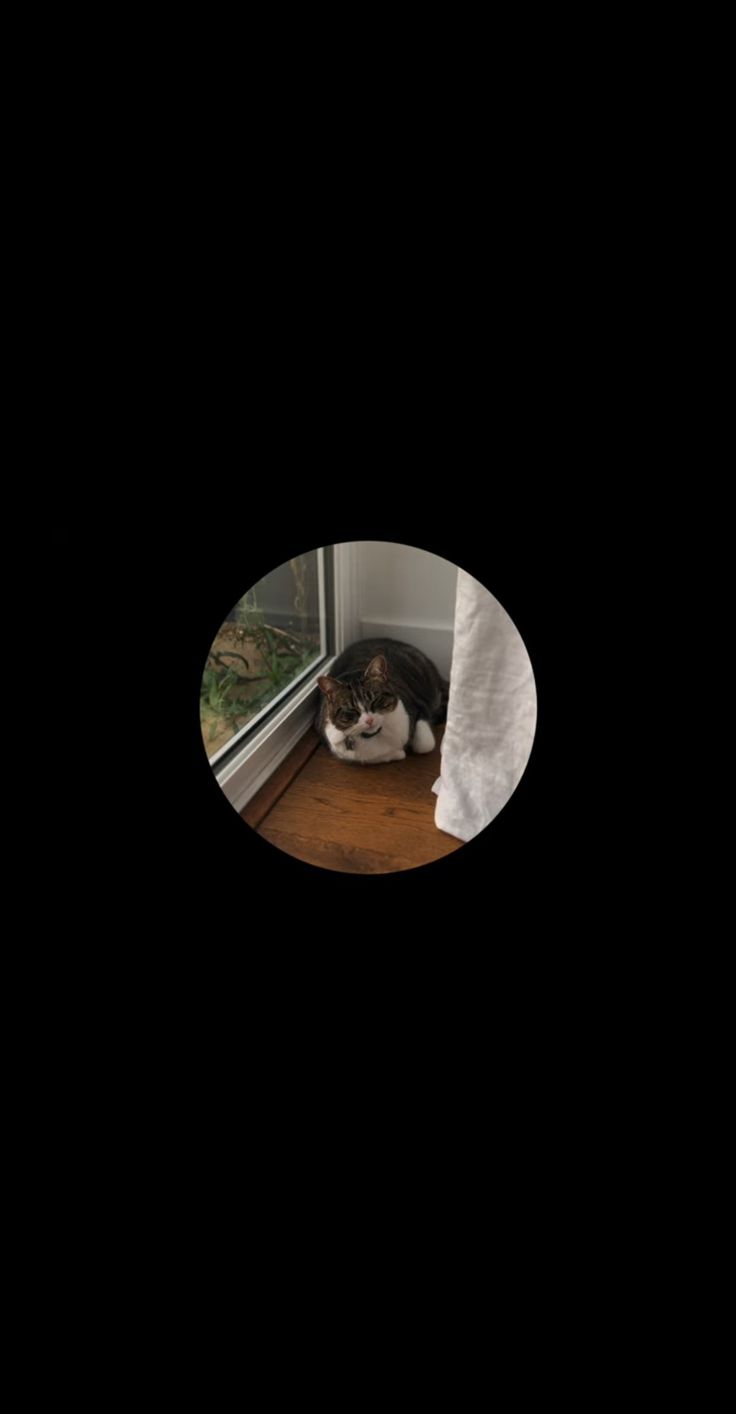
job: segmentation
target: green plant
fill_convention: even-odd
[[[296,589],[294,604],[295,609],[301,621],[302,631],[305,627],[307,611],[307,568],[305,556],[290,559],[290,565],[294,578]]]
[[[255,636],[253,635],[263,627],[263,612],[258,608],[255,590],[251,590],[242,597],[235,607],[234,614],[235,622],[243,627],[250,636]]]
[[[237,603],[231,622],[238,626],[237,640],[240,646],[249,641],[257,651],[263,671],[255,674],[250,671],[254,658],[222,646],[212,649],[203,675],[201,689],[201,711],[203,728],[206,715],[213,714],[208,730],[211,741],[227,722],[237,731],[237,719],[252,717],[314,658],[314,643],[305,633],[281,629],[266,623],[263,612],[258,606],[255,591],[250,591]],[[246,697],[232,690],[262,682],[265,686]],[[235,661],[245,667],[247,675],[237,670]],[[303,610],[303,603],[295,606]]]
[[[238,674],[232,669],[210,668],[208,665],[203,674],[201,694],[212,711],[220,714],[225,710],[227,703],[226,694],[228,690],[238,679]]]

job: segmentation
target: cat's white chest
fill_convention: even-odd
[[[343,735],[332,723],[326,723],[325,732],[334,753],[342,760],[359,764],[375,764],[394,759],[402,759],[409,734],[410,725],[408,714],[403,704],[399,701],[394,711],[383,716],[381,730],[377,735],[367,738],[360,735],[354,738],[354,749],[350,750],[346,747]]]

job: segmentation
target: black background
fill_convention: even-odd
[[[604,693],[617,668],[608,623],[601,615],[601,566],[607,528],[591,500],[585,473],[595,452],[587,423],[533,385],[510,388],[507,401],[489,395],[484,419],[465,424],[460,400],[424,390],[398,421],[363,394],[315,404],[305,397],[279,405],[276,389],[249,426],[250,393],[239,432],[234,426],[232,386],[195,404],[186,386],[169,393],[171,438],[147,446],[142,473],[122,425],[112,483],[120,492],[100,505],[64,494],[52,528],[49,582],[65,587],[65,624],[58,673],[76,688],[79,643],[115,637],[115,660],[92,672],[92,687],[82,733],[74,703],[61,832],[56,827],[52,893],[63,915],[92,917],[108,960],[119,955],[121,976],[146,977],[152,993],[209,997],[214,1016],[257,996],[269,1015],[283,1005],[299,1010],[304,989],[330,1006],[337,994],[340,1024],[349,1025],[350,1006],[374,996],[461,995],[471,1011],[500,990],[521,1007],[546,1006],[550,988],[579,990],[613,904],[611,873],[627,878],[625,847],[611,851],[610,711]],[[518,789],[490,827],[447,859],[414,871],[366,877],[315,869],[269,846],[247,827],[227,803],[207,761],[197,714],[201,673],[216,629],[241,594],[276,564],[323,544],[362,539],[391,540],[423,548],[465,568],[487,586],[512,617],[530,653],[539,699],[534,748]],[[229,409],[219,434],[218,405]]]
[[[495,475],[458,466],[411,471],[372,465],[357,473],[361,494],[346,496],[347,510],[333,508],[343,498],[330,489],[330,476],[343,487],[351,472],[341,469],[324,472],[324,487],[280,489],[278,475],[268,476],[272,489],[249,487],[258,475],[245,473],[241,495],[231,481],[219,512],[215,503],[198,523],[181,514],[161,537],[157,609],[151,601],[151,623],[172,622],[171,653],[162,686],[165,715],[152,714],[146,754],[152,776],[146,794],[162,842],[180,863],[182,895],[207,912],[206,898],[229,936],[226,899],[232,900],[234,918],[243,919],[238,897],[247,896],[279,932],[291,936],[317,914],[338,930],[343,919],[352,933],[356,916],[386,940],[390,911],[401,911],[402,930],[433,945],[439,940],[437,903],[444,905],[457,933],[470,939],[488,936],[507,913],[521,927],[537,915],[540,898],[550,903],[577,887],[575,865],[585,828],[578,793],[591,764],[586,758],[585,724],[590,708],[585,670],[588,627],[584,584],[571,584],[569,548],[545,502],[537,504],[531,480],[521,471]],[[496,821],[477,839],[437,864],[395,875],[357,876],[315,869],[267,845],[240,821],[216,784],[206,758],[199,729],[198,696],[202,668],[215,631],[236,599],[265,573],[298,553],[347,539],[385,539],[422,547],[463,567],[489,587],[510,614],[527,645],[536,677],[539,717],[533,752],[519,787]],[[406,504],[390,513],[391,484],[413,482]],[[383,510],[371,511],[371,478]],[[148,652],[144,625],[140,654]]]

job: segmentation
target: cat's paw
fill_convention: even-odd
[[[384,758],[385,761],[390,762],[403,760],[407,757],[405,751],[402,749]]]
[[[412,742],[412,748],[414,752],[420,754],[429,752],[433,750],[435,746],[435,738],[429,723],[424,720],[419,720],[416,725]]]

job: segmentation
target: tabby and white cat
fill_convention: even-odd
[[[448,688],[435,666],[421,651],[407,644],[389,639],[367,639],[351,645],[335,660],[330,675],[319,677],[318,683],[323,695],[315,726],[333,754],[347,763],[376,764],[405,759],[407,746],[417,753],[430,752],[436,744],[430,723],[444,722]]]

